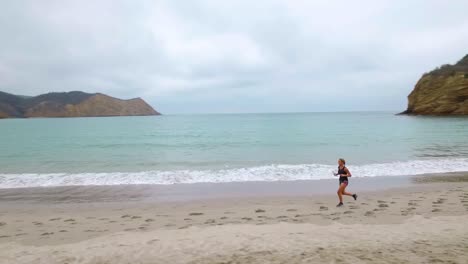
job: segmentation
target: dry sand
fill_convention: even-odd
[[[164,202],[160,201],[76,202],[65,199],[53,202],[9,201],[0,202],[0,263],[236,263],[468,263],[468,183],[464,177],[456,182],[444,182],[438,178],[408,187],[389,189],[381,193],[362,192],[356,202],[347,196],[344,208],[336,208],[337,199],[335,195],[230,197],[215,199]],[[8,200],[6,195],[0,195],[0,199]]]

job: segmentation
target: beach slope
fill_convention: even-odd
[[[347,199],[344,208],[335,208],[336,196],[330,195],[255,197],[245,197],[166,202],[141,200],[92,202],[72,200],[43,201],[39,199],[35,202],[15,201],[12,194],[0,191],[0,196],[5,202],[0,205],[0,258],[6,263],[468,263],[468,184],[463,177],[451,182],[445,182],[446,177],[437,177],[432,180],[424,180],[408,187],[394,188],[380,192],[361,192],[358,200]],[[72,197],[74,193],[65,193],[64,196]]]

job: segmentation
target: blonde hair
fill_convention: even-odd
[[[339,161],[341,161],[345,166],[346,162],[343,158],[342,158],[340,158]]]

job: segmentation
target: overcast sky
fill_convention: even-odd
[[[341,111],[376,110],[403,110],[406,106],[406,97],[422,74],[441,64],[454,63],[468,53],[468,1],[294,1],[290,0],[248,1],[188,1],[184,0],[152,1],[113,0],[87,1],[12,0],[0,2],[0,90],[16,94],[35,95],[51,91],[67,91],[78,90],[103,93],[122,98],[142,97],[162,113],[266,112]]]

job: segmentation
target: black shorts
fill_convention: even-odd
[[[349,184],[348,180],[340,180],[339,183],[340,187],[341,185],[341,184],[345,183],[347,186]]]

